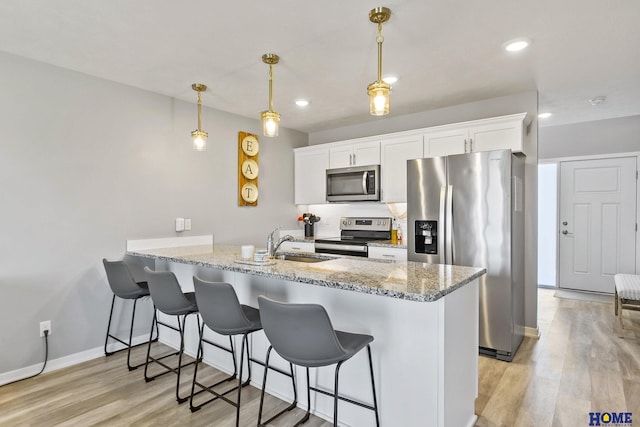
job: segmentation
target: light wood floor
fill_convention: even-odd
[[[502,362],[483,357],[479,358],[479,396],[476,402],[477,426],[588,426],[588,411],[615,412],[632,410],[635,419],[640,417],[640,333],[627,332],[625,340],[617,337],[612,304],[554,297],[554,290],[540,289],[539,294],[539,310],[540,340],[526,338],[512,363]],[[127,353],[122,352],[113,356],[100,358],[68,368],[44,374],[34,379],[0,387],[0,426],[53,426],[127,425],[234,426],[236,409],[223,402],[215,402],[192,414],[187,403],[178,406],[174,397],[175,375],[167,375],[145,384],[140,369],[130,372],[125,367]],[[248,386],[243,391],[242,426],[255,426],[259,402],[259,390]],[[284,402],[269,396],[265,403],[267,415],[286,406]],[[276,426],[291,425],[303,412],[298,408],[277,421]],[[186,371],[182,393],[188,393],[192,371],[189,367]],[[315,416],[306,425],[313,427],[332,425]],[[139,359],[144,357],[144,348],[137,348],[133,354]],[[220,373],[207,367],[210,378],[215,379]],[[640,324],[640,313],[632,313],[634,323]]]
[[[538,427],[553,426],[587,426],[589,422],[589,412],[612,412],[631,411],[634,415],[633,420],[640,419],[640,334],[625,331],[625,339],[617,336],[612,296],[608,303],[554,297],[555,290],[540,288],[538,320],[541,333],[540,339],[525,338],[513,361],[506,363],[482,357],[479,358],[479,396],[476,402],[477,426],[534,426]],[[624,319],[640,325],[640,313],[631,313],[631,319]]]

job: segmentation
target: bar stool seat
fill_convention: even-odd
[[[153,271],[145,266],[144,270],[147,276],[150,294],[154,304],[154,321],[157,325],[161,325],[180,333],[180,345],[178,351],[160,356],[151,356],[151,342],[149,342],[144,374],[146,383],[170,372],[177,374],[176,387],[176,400],[180,403],[187,401],[189,396],[181,397],[179,392],[181,369],[195,363],[194,361],[182,365],[182,360],[184,349],[184,334],[186,322],[186,318],[190,315],[198,313],[197,301],[194,292],[183,293],[175,275],[168,271]],[[158,312],[177,317],[177,327],[158,319]],[[148,375],[149,362],[155,362],[166,370],[153,376]],[[178,355],[178,365],[174,367],[168,365],[162,360]],[[197,316],[198,328],[200,330],[200,322]],[[150,335],[154,332],[152,327]]]
[[[109,261],[103,258],[103,263],[107,277],[108,282],[113,294],[106,335],[105,339],[104,350],[105,355],[109,356],[115,353],[107,351],[109,339],[112,339],[126,346],[127,352],[127,366],[130,371],[144,365],[144,362],[136,365],[132,365],[130,360],[132,347],[137,347],[131,345],[134,325],[137,302],[142,298],[150,296],[147,282],[136,282],[127,264],[123,261]],[[110,332],[116,296],[125,300],[133,300],[133,304],[128,343]],[[150,337],[152,341],[157,340],[157,329],[156,331],[156,338]],[[137,346],[148,344],[144,342]]]
[[[267,350],[266,363],[268,364],[272,348],[284,359],[296,365],[306,368],[307,386],[307,414],[295,425],[299,425],[309,420],[311,405],[310,390],[334,397],[334,425],[337,426],[338,414],[338,401],[343,400],[375,412],[376,426],[379,426],[379,420],[370,344],[374,338],[369,335],[352,333],[334,330],[326,310],[319,304],[292,304],[275,301],[263,296],[257,296],[264,331],[271,344]],[[373,398],[372,405],[349,399],[339,395],[339,373],[341,365],[366,347],[367,350]],[[309,385],[309,368],[328,366],[335,364],[334,392],[329,392]],[[278,413],[266,421],[262,422],[262,412],[267,376],[267,369],[264,373],[258,421],[259,426],[267,425],[282,413]]]

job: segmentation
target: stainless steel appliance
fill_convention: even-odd
[[[368,242],[376,240],[391,240],[391,235],[392,219],[387,217],[343,217],[340,221],[340,237],[315,240],[315,253],[322,253],[368,257]]]
[[[480,279],[480,325],[479,338],[480,352],[502,360],[511,361],[524,336],[524,253],[523,197],[524,161],[507,150],[500,150],[442,157],[409,160],[407,165],[408,259],[412,261],[480,267],[485,267],[488,273]]]
[[[330,169],[326,169],[326,197],[328,202],[380,201],[380,165],[371,165],[369,166],[364,166]]]

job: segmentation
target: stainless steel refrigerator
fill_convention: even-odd
[[[512,154],[510,150],[499,150],[441,157],[407,160],[408,257],[411,261],[479,267],[485,267],[488,273],[480,279],[479,336],[480,352],[502,360],[511,361],[524,336],[524,220],[523,216],[524,194],[524,160]]]

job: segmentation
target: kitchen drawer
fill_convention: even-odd
[[[278,250],[280,252],[304,252],[315,253],[315,246],[313,242],[298,242],[284,241],[280,246]]]
[[[382,259],[398,261],[407,261],[407,248],[397,248],[383,247],[369,246],[368,251],[368,257],[372,259]]]

